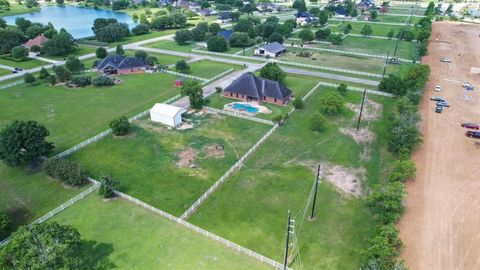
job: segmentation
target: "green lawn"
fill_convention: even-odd
[[[118,42],[114,42],[109,44],[110,47],[115,47],[120,44],[121,45],[127,44],[130,43],[137,42],[145,40],[163,36],[174,34],[177,30],[170,29],[168,30],[156,31],[152,31],[149,33],[142,35],[132,35],[128,37],[124,38],[120,41]]]
[[[118,86],[99,88],[93,86],[84,88],[72,89],[61,86],[52,87],[45,84],[30,86],[22,85],[6,89],[0,92],[0,128],[15,120],[35,120],[46,126],[50,132],[49,140],[54,141],[57,152],[64,150],[107,129],[109,123],[112,119],[123,115],[132,116],[151,107],[154,103],[163,101],[177,94],[178,90],[173,87],[173,83],[176,77],[165,74],[137,74],[120,77],[125,81]]]
[[[193,43],[189,43],[185,45],[178,45],[175,41],[171,40],[162,40],[157,42],[153,43],[146,44],[145,46],[148,47],[160,49],[177,51],[186,52],[191,52],[192,49],[198,47]]]
[[[294,97],[301,97],[305,95],[318,83],[318,79],[311,77],[289,74],[285,80],[284,84],[292,91]],[[263,106],[265,106],[273,112],[270,114],[265,114],[259,113],[255,116],[261,118],[270,120],[278,115],[284,115],[293,108],[291,103],[285,106],[270,104],[266,103],[262,103]],[[220,109],[223,109],[225,104],[231,103],[237,101],[237,100],[224,97],[223,95],[215,93],[208,98],[208,106]]]
[[[196,61],[189,64],[190,66],[190,70],[188,74],[196,76],[207,79],[215,77],[215,76],[232,68],[235,70],[239,70],[245,68],[238,65],[229,64],[220,62],[215,62],[207,60],[199,60],[201,61]]]
[[[411,9],[410,7],[406,6],[398,7],[391,7],[388,9],[388,13],[395,14],[401,14],[410,15],[411,13]],[[425,14],[425,10],[426,9],[417,7],[415,8],[414,9],[414,15],[423,15]],[[403,8],[401,7],[405,7],[409,7],[407,9]]]
[[[30,69],[50,64],[51,63],[41,61],[36,59],[29,58],[28,60],[22,61],[17,62],[3,57],[0,57],[0,64],[12,67],[19,67],[23,69]]]
[[[184,57],[172,55],[147,52],[149,56],[154,56],[158,58],[160,64],[164,65],[168,65],[175,64],[177,61],[182,60],[188,61],[189,59],[188,57]],[[127,50],[126,53],[127,56],[133,56],[135,53],[135,51],[131,50]]]
[[[30,9],[26,7],[26,6],[24,3],[20,5],[19,3],[15,1],[8,1],[10,4],[10,10],[8,11],[0,11],[0,17],[22,14],[38,11],[40,10],[40,7],[30,8]]]
[[[376,19],[375,22],[390,23],[400,23],[402,24],[406,22],[409,17],[410,13],[403,16],[391,16],[387,15],[379,14]],[[412,24],[418,23],[417,22],[421,19],[417,17],[413,17],[410,22]],[[366,19],[364,16],[359,16],[357,21],[361,21],[368,20],[368,15]]]
[[[0,68],[0,76],[2,76],[7,75],[12,73],[13,72],[7,69]]]
[[[67,56],[56,56],[42,55],[42,57],[44,57],[48,59],[57,60],[64,60],[69,56],[71,55],[79,57],[80,56],[88,54],[93,53],[96,51],[96,47],[82,44],[77,44],[77,46],[75,49],[75,51]]]
[[[83,252],[89,261],[84,269],[156,269],[160,268],[165,269],[230,269],[234,270],[247,269],[272,269],[268,265],[254,259],[218,243],[141,207],[120,199],[104,202],[96,194],[92,194],[56,216],[50,220],[70,225],[77,229],[81,233]],[[100,267],[101,264],[106,265],[107,261],[112,267]]]
[[[72,159],[81,163],[96,179],[108,173],[121,182],[120,190],[175,215],[179,216],[216,181],[268,130],[270,126],[246,120],[217,115],[208,115],[196,120],[200,124],[193,129],[182,131],[170,130],[157,124],[151,123],[149,119],[144,119],[137,122],[131,134],[125,138],[108,137],[72,155]],[[209,148],[221,144],[224,148],[224,155],[210,156]],[[176,164],[180,159],[177,155],[188,154],[191,158],[186,157],[182,166]],[[196,168],[189,168],[190,163],[197,164]],[[196,161],[189,161],[196,157]]]
[[[13,168],[8,167],[0,163],[0,188],[1,192],[0,201],[0,212],[5,212],[13,220],[13,228],[27,224],[42,216],[81,192],[81,188],[65,188],[57,181],[50,179],[42,172],[34,172],[28,171],[21,167]],[[0,234],[0,239],[3,237]]]
[[[317,217],[313,222],[306,220],[305,215],[299,214],[302,209],[308,212],[310,205],[303,206],[311,190],[315,175],[316,165],[320,162],[326,162],[350,168],[364,168],[366,172],[364,183],[365,188],[380,181],[385,174],[386,163],[390,161],[389,156],[384,153],[386,128],[384,119],[388,114],[393,100],[384,98],[370,97],[384,104],[383,119],[375,122],[363,122],[362,126],[367,125],[378,135],[370,147],[369,160],[360,158],[367,146],[358,144],[350,138],[338,132],[339,127],[353,127],[356,121],[354,113],[346,109],[339,116],[327,117],[327,129],[320,133],[313,133],[309,127],[311,114],[318,109],[319,98],[330,89],[322,88],[309,98],[304,109],[293,113],[285,124],[278,129],[258,150],[246,163],[244,167],[211,196],[190,219],[192,223],[203,227],[240,244],[278,260],[282,260],[287,210],[291,209],[295,220],[295,230],[298,240],[296,247],[300,249],[302,269],[359,269],[359,252],[363,247],[375,224],[372,215],[362,199],[348,197],[339,193],[330,183],[322,182],[319,187],[316,208]],[[361,94],[350,92],[346,98],[349,103],[360,104]],[[292,266],[298,268],[298,256]]]
[[[369,24],[361,22],[349,21],[329,21],[329,28],[334,32],[342,32],[343,27],[349,24],[352,26],[352,31],[349,33],[356,34],[361,34],[361,29],[366,25],[370,25],[373,31],[372,35],[381,36],[386,36],[389,31],[393,29],[395,33],[395,35],[403,30],[404,26],[391,25],[373,24]],[[413,31],[417,31],[416,30],[415,26],[411,26],[406,29]]]

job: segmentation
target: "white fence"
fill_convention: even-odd
[[[162,69],[159,71],[165,73],[178,76],[192,79],[199,80],[203,82],[208,81],[208,79],[203,78],[187,74],[177,72],[169,70],[163,69]]]
[[[97,182],[90,187],[74,197],[56,208],[43,216],[39,218],[27,226],[29,229],[32,225],[42,223],[49,219],[60,212],[61,212],[70,206],[74,204],[88,195],[99,188],[100,184]],[[0,247],[8,243],[11,239],[11,237],[9,237],[0,242]]]
[[[395,97],[392,94],[381,91],[375,90],[371,90],[367,89],[366,91],[368,94],[372,94],[384,96],[389,97]],[[347,85],[347,89],[352,91],[363,92],[364,90],[364,88],[348,86]],[[338,84],[322,82],[319,82],[320,85],[331,87],[337,87],[340,85]]]
[[[401,26],[403,26],[407,23],[401,23],[383,22],[369,21],[357,20],[339,19],[332,18],[328,20],[335,21],[349,22],[358,23],[376,24],[383,25]],[[414,26],[414,24],[407,24],[410,26]],[[410,15],[405,15],[408,16]]]
[[[19,80],[8,84],[2,85],[0,86],[0,90],[2,90],[12,87],[19,85],[24,84],[24,81],[23,80]]]
[[[253,121],[264,124],[271,125],[273,126],[274,124],[272,121],[255,117],[239,113],[232,111],[228,111],[210,107],[204,107],[204,109],[221,114],[222,114],[239,118]]]
[[[147,209],[157,214],[170,220],[186,227],[192,230],[218,242],[232,249],[245,254],[256,259],[268,264],[278,269],[283,269],[283,265],[278,262],[264,256],[228,240],[196,226],[180,218],[178,218],[146,203],[128,195],[118,191],[114,192],[120,197],[130,201]],[[287,269],[291,270],[292,269],[287,267]]]
[[[230,73],[235,70],[232,68],[229,69],[203,82],[203,85],[206,85],[214,81],[215,81],[220,78],[225,76],[226,75]]]

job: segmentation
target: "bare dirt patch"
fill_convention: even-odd
[[[372,121],[377,119],[381,116],[383,108],[383,105],[379,103],[373,101],[366,98],[362,114],[362,119],[366,121]],[[355,112],[357,118],[360,112],[361,104],[356,104],[348,103],[347,102],[346,107]]]
[[[190,167],[190,166],[195,164],[195,161],[198,153],[197,150],[190,146],[188,146],[188,147],[178,153],[177,154],[178,159],[179,159],[176,164],[179,167]]]
[[[208,145],[204,146],[203,150],[206,154],[206,157],[218,159],[224,157],[224,146],[219,144],[211,144],[213,145]]]
[[[348,168],[337,165],[326,165],[322,165],[323,176],[326,181],[332,184],[337,188],[343,193],[355,197],[359,197],[363,196],[362,183],[361,179],[365,176],[365,171],[363,168],[361,169]]]
[[[340,128],[339,130],[341,133],[350,137],[358,143],[361,144],[369,143],[373,141],[375,137],[375,135],[372,131],[367,128],[360,128],[357,132],[356,128]]]

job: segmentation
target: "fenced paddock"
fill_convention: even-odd
[[[239,113],[232,111],[228,111],[214,108],[210,107],[203,107],[207,110],[212,112],[226,115],[239,118],[248,120],[264,124],[271,125],[273,126],[274,125],[273,121],[263,119]]]

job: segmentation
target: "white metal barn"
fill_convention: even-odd
[[[187,111],[186,109],[179,107],[167,104],[161,103],[156,103],[150,110],[150,115],[151,121],[163,124],[171,127],[175,127],[179,126],[182,122],[181,115]]]

